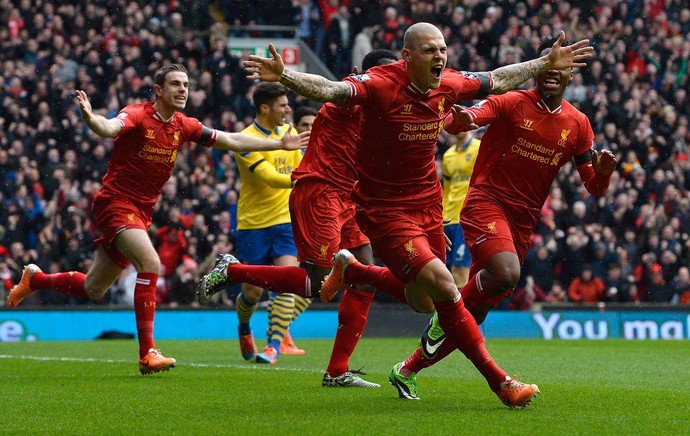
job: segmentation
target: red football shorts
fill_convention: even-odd
[[[460,221],[467,244],[471,254],[472,261],[469,274],[470,279],[486,266],[487,261],[492,255],[505,251],[514,253],[518,256],[521,266],[524,261],[528,249],[531,243],[530,239],[534,228],[530,225],[519,225],[519,220],[508,217],[502,208],[498,205],[486,202],[468,203],[466,202],[460,214]],[[497,306],[503,298],[511,297],[513,288],[500,295],[492,297],[485,295],[480,296],[461,294],[467,306],[471,300],[474,304],[476,299],[481,297],[482,305]]]
[[[97,246],[101,246],[111,259],[124,270],[129,264],[128,259],[115,247],[114,242],[116,235],[127,229],[138,228],[147,231],[150,226],[152,221],[150,213],[146,213],[136,206],[129,202],[118,198],[108,197],[97,194],[94,199],[93,204],[93,211],[96,224],[102,235],[94,241]]]
[[[369,239],[362,233],[355,220],[355,206],[350,197],[350,192],[324,182],[301,179],[293,188],[289,200],[289,204],[295,244],[298,252],[298,260],[326,268],[331,268],[333,261],[333,255],[340,249],[352,249],[369,243]]]
[[[357,221],[361,229],[371,240],[372,246],[377,255],[396,277],[404,283],[415,282],[417,275],[422,268],[435,258],[441,259],[445,264],[446,248],[442,222],[442,205],[440,204],[425,208],[410,210],[366,210],[362,208],[357,209]]]

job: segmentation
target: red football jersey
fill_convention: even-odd
[[[152,102],[146,103],[129,105],[122,109],[116,118],[122,126],[121,130],[115,138],[113,151],[107,166],[107,172],[103,179],[102,194],[125,198],[144,210],[152,209],[160,194],[164,183],[170,178],[178,150],[181,145],[189,141],[199,141],[203,125],[196,119],[188,117],[177,111],[169,121],[164,121],[154,108]]]
[[[536,224],[541,208],[547,197],[551,186],[560,168],[574,157],[584,153],[592,147],[594,135],[588,118],[565,100],[559,108],[551,112],[535,90],[523,91],[513,91],[486,99],[467,110],[479,126],[489,125],[482,139],[470,183],[470,188],[463,210],[476,200],[483,199],[499,204],[516,219],[528,219]]]
[[[311,178],[325,181],[348,191],[352,189],[357,177],[354,161],[355,151],[359,140],[360,106],[350,107],[327,103],[318,112],[312,127],[309,143],[301,163],[292,173],[292,180]]]
[[[443,72],[440,88],[422,93],[409,81],[404,60],[398,62],[369,69],[366,74],[346,78],[352,89],[352,96],[346,105],[362,105],[361,140],[356,153],[358,179],[353,191],[353,200],[366,208],[417,209],[426,207],[442,201],[442,188],[436,172],[435,161],[435,147],[445,117],[454,103],[474,98],[479,93],[483,98],[491,89],[491,73],[463,73],[448,69]]]

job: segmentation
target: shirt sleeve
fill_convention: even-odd
[[[473,72],[457,71],[447,68],[444,72],[444,82],[448,82],[455,92],[455,102],[459,102],[464,101],[483,98],[490,94],[493,87],[493,75],[489,72]]]
[[[262,180],[269,186],[273,188],[284,189],[291,188],[292,184],[291,175],[279,173],[276,168],[265,160],[263,155],[259,152],[245,152],[241,154],[241,159],[243,159],[247,166],[248,170],[252,173],[255,178]]]
[[[581,117],[580,129],[577,147],[574,155],[574,159],[581,179],[585,187],[590,194],[594,196],[601,196],[607,191],[610,181],[610,176],[605,176],[594,172],[592,164],[592,150],[594,135],[589,119],[583,115]]]
[[[128,107],[123,108],[114,119],[120,124],[121,128],[119,135],[123,135],[128,133],[137,128],[137,127],[141,118],[140,114],[143,112],[131,106],[126,106]]]
[[[217,132],[213,129],[204,126],[198,119],[185,116],[182,119],[183,126],[186,138],[191,141],[196,142],[206,147],[210,147],[214,144],[217,137]]]
[[[506,106],[507,100],[510,93],[499,96],[493,96],[486,99],[482,100],[466,110],[472,118],[474,123],[481,127],[490,124],[500,116]]]
[[[376,101],[376,95],[385,93],[385,89],[389,89],[389,83],[385,76],[378,74],[366,74],[355,75],[347,77],[344,81],[351,87],[351,96],[347,102],[347,106],[351,106],[360,105],[369,101]]]

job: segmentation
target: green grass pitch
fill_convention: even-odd
[[[352,367],[365,365],[366,379],[382,384],[381,389],[323,388],[320,384],[333,342],[325,340],[298,340],[298,345],[307,350],[306,356],[283,356],[276,367],[244,362],[240,356],[237,341],[158,341],[163,354],[177,358],[178,366],[169,372],[144,377],[138,374],[135,341],[0,343],[0,434],[213,434],[376,435],[380,434],[423,435],[468,434],[622,434],[627,435],[690,434],[690,341],[590,341],[488,340],[487,345],[499,365],[524,381],[538,384],[542,392],[528,408],[511,410],[502,405],[468,361],[458,353],[418,375],[420,401],[401,400],[386,380],[391,367],[415,349],[416,339],[363,339],[351,360]]]

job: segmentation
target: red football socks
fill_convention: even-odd
[[[53,274],[47,274],[40,272],[35,273],[31,278],[30,285],[31,289],[36,290],[52,290],[69,296],[83,298],[89,298],[84,289],[85,275],[80,272],[72,271]]]
[[[500,391],[500,383],[504,381],[507,374],[495,363],[485,347],[482,335],[472,315],[465,308],[461,297],[456,301],[442,301],[434,303],[438,314],[439,323],[448,337],[457,347],[475,366],[487,381],[491,389],[495,392]]]
[[[246,283],[277,293],[289,293],[298,295],[305,298],[311,298],[311,291],[308,286],[309,280],[305,270],[297,266],[246,265],[244,264],[231,264],[227,270],[230,281],[238,283]]]
[[[423,369],[431,366],[443,359],[454,351],[458,349],[454,342],[446,336],[446,338],[438,349],[437,354],[432,360],[426,359],[422,353],[421,348],[417,348],[414,353],[405,360],[403,367],[407,369],[411,372],[417,373]],[[408,375],[402,374],[409,377]]]
[[[405,285],[395,277],[388,268],[381,267],[376,265],[365,265],[361,263],[355,263],[349,265],[345,272],[345,282],[354,285],[372,285],[380,292],[393,298],[397,301],[407,304],[407,300],[405,294]]]
[[[465,308],[472,313],[473,308],[475,308],[481,305],[483,298],[477,285],[477,279],[480,273],[477,273],[469,278],[468,282],[464,285],[460,291]]]
[[[156,286],[158,278],[158,274],[152,273],[141,272],[137,275],[134,293],[134,305],[139,345],[139,349],[140,359],[145,356],[150,348],[155,348],[153,337],[153,332],[156,301]]]
[[[331,356],[327,371],[331,377],[336,377],[341,375],[349,370],[349,360],[359,340],[366,325],[368,312],[374,296],[374,292],[365,292],[348,287],[341,300],[338,315],[338,326]]]

